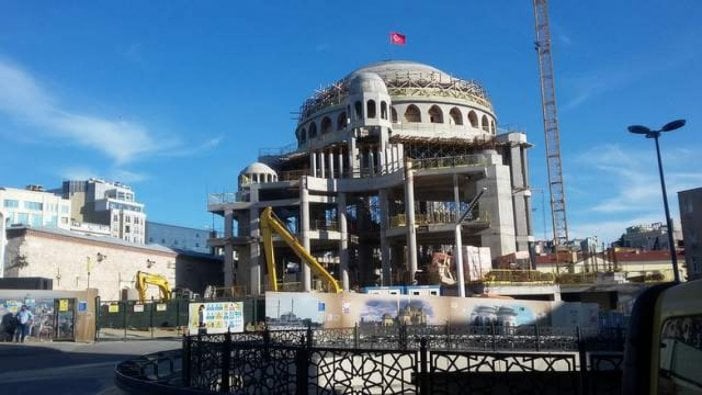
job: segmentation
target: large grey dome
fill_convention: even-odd
[[[444,82],[450,82],[457,79],[452,77],[448,74],[434,67],[417,62],[401,60],[395,60],[393,61],[385,61],[371,64],[360,68],[349,74],[346,78],[351,78],[358,74],[373,73],[377,75],[385,81],[400,79],[407,79],[411,80],[428,79]]]

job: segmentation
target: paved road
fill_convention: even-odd
[[[67,394],[85,395],[92,394],[109,395],[124,394],[113,383],[115,364],[131,357],[160,351],[180,348],[182,342],[174,340],[124,341],[102,342],[91,344],[53,342],[41,342],[20,344],[10,343],[0,343],[0,394],[6,395],[23,394],[43,394],[58,395]]]

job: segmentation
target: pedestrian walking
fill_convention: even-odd
[[[29,333],[29,329],[32,321],[34,317],[30,310],[28,309],[26,305],[23,305],[20,310],[16,315],[17,323],[16,338],[14,339],[18,342],[24,342],[25,338]]]

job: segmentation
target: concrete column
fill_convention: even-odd
[[[460,218],[462,214],[460,210],[460,189],[458,181],[458,174],[453,174],[454,190],[454,201],[456,208],[456,216],[453,221],[456,221],[455,238],[455,245],[453,257],[456,263],[456,272],[458,284],[458,291],[459,297],[465,297],[465,282],[462,249],[462,227],[461,223],[457,222]]]
[[[356,160],[356,137],[351,137],[348,144],[348,158],[350,178],[355,178],[358,170],[358,166]]]
[[[416,237],[415,214],[413,171],[411,167],[411,161],[406,164],[405,194],[407,225],[407,237],[409,280],[410,285],[415,282],[415,274],[417,270],[417,242]]]
[[[311,153],[310,151],[310,174],[313,178],[317,176],[317,156],[316,152],[312,151]]]
[[[334,171],[334,154],[333,149],[330,149],[328,153],[329,173],[329,178],[335,178]]]
[[[385,286],[389,285],[391,273],[391,263],[390,244],[388,240],[387,233],[389,223],[388,194],[387,189],[379,189],[380,211],[380,243],[381,249],[382,271],[382,285]]]
[[[344,178],[344,172],[343,155],[342,148],[343,147],[339,146],[338,157],[338,166],[339,178]]]
[[[224,236],[227,240],[224,246],[225,251],[224,262],[224,286],[229,287],[234,285],[234,270],[233,247],[231,240],[233,233],[233,210],[229,209],[225,210],[224,221]]]
[[[378,159],[378,173],[383,174],[387,173],[386,163],[385,158],[385,150],[383,149],[378,149],[377,153]]]
[[[260,265],[261,256],[260,233],[258,208],[254,207],[249,210],[250,236],[251,234],[252,241],[250,245],[250,290],[252,295],[257,295],[261,294],[261,263]]]
[[[319,177],[323,178],[326,177],[326,172],[324,168],[324,151],[319,151]]]
[[[338,219],[341,236],[340,241],[339,255],[340,259],[340,279],[342,284],[343,290],[348,292],[350,288],[348,267],[349,265],[348,236],[347,211],[346,210],[346,193],[339,193],[337,197],[337,209],[339,217]]]
[[[308,251],[310,251],[310,220],[309,193],[307,186],[306,179],[304,179],[300,186],[300,234],[304,248]],[[306,293],[311,291],[311,271],[308,264],[304,263],[302,266],[302,277],[303,289]]]

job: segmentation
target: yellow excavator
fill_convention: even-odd
[[[161,275],[138,271],[136,277],[136,281],[135,286],[138,292],[140,302],[145,304],[146,298],[146,291],[149,284],[157,286],[160,292],[162,301],[167,303],[171,298],[171,288],[167,279]]]
[[[324,280],[328,284],[331,291],[338,293],[343,292],[337,281],[304,247],[287,228],[284,224],[273,212],[272,207],[266,207],[262,212],[260,216],[260,226],[263,244],[267,262],[268,276],[271,288],[274,292],[278,290],[278,282],[276,268],[272,234],[274,232],[279,235],[282,239],[293,251],[301,260],[308,264],[313,272]]]

